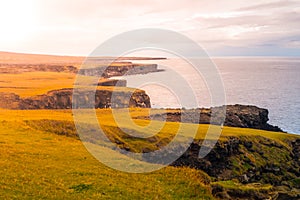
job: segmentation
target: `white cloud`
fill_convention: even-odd
[[[284,48],[290,47],[298,48],[300,12],[300,1],[286,1],[260,0],[251,2],[247,0],[232,0],[228,1],[206,0],[202,1],[196,0],[178,1],[170,0],[160,1],[162,0],[145,1],[131,0],[127,1],[119,0],[104,1],[92,0],[46,0],[42,1],[32,0],[26,5],[30,12],[15,12],[11,8],[1,7],[9,13],[14,13],[15,19],[24,19],[28,16],[35,16],[34,22],[27,29],[20,23],[15,23],[18,28],[12,31],[22,35],[22,41],[13,42],[16,36],[12,34],[0,35],[0,43],[2,50],[28,51],[45,53],[78,54],[86,55],[102,42],[112,36],[125,31],[140,28],[166,28],[183,33],[200,43],[209,51],[213,51],[223,49],[227,46],[242,47],[254,47],[272,44]],[[6,30],[10,23],[8,22],[1,28]]]

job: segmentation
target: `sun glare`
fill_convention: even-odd
[[[0,0],[0,24],[1,28],[0,37],[0,42],[3,43],[10,42],[8,43],[15,42],[19,42],[26,38],[29,34],[34,31],[35,24],[34,1],[32,0],[28,0],[24,1],[20,0]]]

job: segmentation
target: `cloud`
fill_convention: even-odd
[[[290,8],[295,5],[295,6],[299,6],[299,2],[293,1],[279,1],[275,2],[265,3],[255,5],[253,6],[243,7],[237,10],[242,11],[255,11],[263,9],[269,9],[267,10],[274,9],[282,9],[284,7]]]
[[[300,2],[280,2],[266,3],[248,7],[243,7],[226,12],[206,14],[196,14],[193,18],[187,19],[191,21],[195,21],[200,25],[197,30],[188,34],[195,38],[197,35],[200,36],[198,41],[205,45],[207,49],[213,52],[218,52],[225,47],[231,50],[235,47],[248,49],[252,47],[255,49],[265,47],[267,43],[282,49],[292,47],[296,48],[298,43],[297,41],[300,35],[299,25],[300,15],[300,10],[295,8],[300,7]],[[293,42],[289,42],[289,38],[294,38]],[[234,54],[237,51],[233,51]]]
[[[190,37],[204,47],[212,54],[221,52],[228,53],[226,49],[241,48],[250,49],[265,48],[265,44],[271,44],[279,48],[298,48],[300,12],[300,1],[282,1],[260,0],[251,2],[247,0],[234,0],[228,1],[206,0],[202,1],[196,0],[179,1],[167,0],[140,1],[134,0],[125,1],[121,0],[102,1],[92,0],[75,0],[71,1],[49,0],[40,1],[32,0],[32,9],[36,19],[30,35],[26,35],[20,43],[5,42],[1,43],[1,50],[12,49],[45,53],[79,54],[86,55],[102,42],[114,35],[134,29],[143,28],[165,28],[180,32]],[[11,34],[6,34],[2,41],[15,41]]]

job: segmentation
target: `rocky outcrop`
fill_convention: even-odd
[[[256,107],[258,106],[242,105],[228,105],[230,106],[226,106],[226,119],[224,123],[224,125],[228,126],[237,127],[252,128],[265,130],[274,131],[282,131],[279,127],[275,126],[273,126],[267,123],[269,119],[268,117],[268,113],[269,113],[267,109]]]
[[[79,105],[82,107],[90,108],[90,102],[95,98],[95,108],[110,108],[139,107],[147,108],[151,107],[150,99],[148,95],[142,90],[136,90],[132,93],[129,91],[120,91],[106,90],[102,90],[98,89],[95,94],[91,91],[85,91],[73,93],[76,98],[75,105]],[[50,91],[43,95],[39,95],[31,97],[25,98],[21,98],[17,95],[12,93],[0,93],[0,107],[8,109],[72,109],[72,103],[73,89],[61,89]],[[113,104],[111,101],[112,95],[114,92],[114,99]]]
[[[19,105],[22,100],[19,95],[17,95],[13,93],[0,93],[0,108],[11,109],[19,109]]]
[[[292,151],[295,162],[297,162],[300,166],[300,139],[298,139],[294,141],[291,143],[293,149]],[[299,174],[300,176],[300,171]]]
[[[194,141],[187,150],[179,159],[175,161],[172,165],[177,166],[187,166],[205,171],[209,175],[215,177],[220,177],[226,170],[231,168],[230,157],[241,153],[239,146],[241,142],[239,139],[232,137],[229,141],[223,142],[218,141],[214,147],[210,152],[205,158],[199,158],[199,149],[200,151],[202,141]]]
[[[83,75],[104,77],[106,78],[114,76],[132,75],[135,74],[144,74],[154,72],[163,71],[158,69],[157,68],[157,64],[140,64],[129,62],[113,62],[108,66],[102,66],[101,67],[101,62],[98,67],[81,68],[79,71],[77,67],[72,65],[56,64],[11,64],[4,63],[0,64],[0,73],[16,74],[20,73],[31,72],[41,71],[42,72],[57,72],[74,73],[78,73]],[[76,65],[80,65],[79,63]],[[95,64],[91,64],[91,66],[93,65]]]
[[[226,105],[226,118],[223,125],[228,126],[234,127],[249,128],[260,129],[265,130],[283,132],[279,127],[271,125],[267,123],[269,119],[268,116],[268,109],[260,108],[256,106],[244,105],[240,105]],[[212,119],[212,109],[214,109],[214,119],[220,119],[224,109],[224,107],[215,107],[209,109],[205,108],[189,110],[170,110],[162,114],[155,114],[148,117],[136,117],[139,118],[144,118],[156,120],[163,120],[175,122],[182,122],[183,120],[188,123],[211,124],[217,124]]]
[[[246,137],[229,137],[226,141],[219,140],[210,152],[205,158],[199,158],[198,154],[203,140],[194,141],[189,148],[178,160],[172,164],[176,166],[189,166],[194,168],[201,169],[208,173],[209,175],[217,178],[220,180],[225,180],[237,178],[242,182],[255,182],[263,180],[263,181],[268,182],[269,181],[267,177],[263,177],[263,173],[265,175],[277,174],[280,175],[283,169],[288,170],[292,170],[291,168],[287,169],[286,162],[293,162],[297,158],[293,152],[295,148],[291,149],[273,140],[260,136],[256,136],[256,138]],[[298,162],[295,166],[294,170],[299,171],[300,164]],[[277,183],[273,178],[272,184],[280,184],[280,177]],[[270,150],[278,153],[275,155],[269,154]],[[254,160],[251,160],[251,155],[255,155]],[[293,174],[297,176],[300,175],[298,172]],[[255,142],[251,141],[255,138]],[[262,161],[261,164],[257,162]],[[244,156],[248,154],[248,157]]]
[[[125,80],[108,79],[100,79],[100,81],[96,84],[99,86],[113,86],[122,87],[126,87],[127,85],[127,81]]]
[[[136,64],[129,62],[125,62],[127,63],[114,63],[108,66],[102,66],[91,68],[84,68],[80,69],[78,73],[83,75],[90,76],[97,76],[107,78],[115,76],[131,75],[136,74],[144,74],[148,73],[162,71],[157,69],[157,64]]]
[[[238,137],[228,137],[225,141],[219,140],[210,153],[205,158],[199,158],[198,155],[203,141],[194,141],[186,152],[177,160],[171,165],[176,166],[187,166],[205,171],[209,175],[218,181],[238,180],[240,184],[269,184],[273,186],[271,193],[262,193],[255,189],[256,193],[240,193],[246,191],[241,191],[237,188],[234,190],[217,187],[213,187],[213,193],[220,198],[227,199],[262,199],[258,197],[272,196],[272,199],[300,199],[300,187],[299,183],[300,177],[300,164],[299,160],[300,150],[300,139],[292,140],[288,147],[277,141],[260,136],[240,136]]]

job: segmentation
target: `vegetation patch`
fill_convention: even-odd
[[[70,189],[74,190],[74,191],[79,193],[82,192],[86,191],[92,188],[92,184],[86,184],[82,183],[80,184],[71,186]]]

